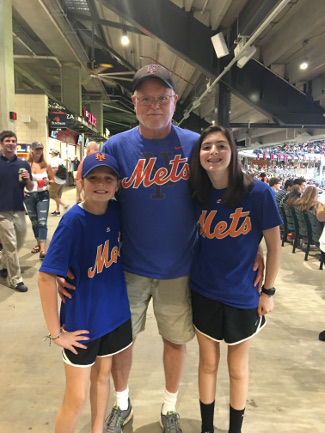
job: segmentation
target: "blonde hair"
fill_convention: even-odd
[[[31,167],[32,166],[34,162],[35,163],[39,164],[41,168],[46,168],[48,164],[47,163],[44,157],[44,155],[43,151],[40,157],[40,160],[37,162],[35,161],[33,151],[32,153],[32,149],[29,153],[27,161]]]
[[[296,203],[295,206],[299,207],[303,212],[307,210],[309,210],[316,211],[318,207],[319,203],[318,198],[318,191],[316,187],[314,186],[308,186],[302,195]]]

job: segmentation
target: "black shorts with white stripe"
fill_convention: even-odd
[[[249,309],[241,309],[230,306],[218,301],[210,299],[192,290],[191,293],[192,299],[193,321],[194,326],[198,332],[216,341],[223,341],[230,345],[238,344],[252,337],[260,331],[266,325],[266,320],[264,316],[258,317],[257,308]]]

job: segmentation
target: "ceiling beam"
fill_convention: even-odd
[[[219,76],[218,63],[210,41],[211,30],[169,0],[158,0],[151,2],[144,0],[103,0],[104,4],[113,11],[159,40],[188,62],[196,67],[209,77]],[[232,92],[280,125],[291,124],[309,125],[310,124],[325,125],[324,110],[304,94],[255,60],[250,60],[241,70],[235,66],[220,80],[229,86]],[[269,12],[277,1],[273,0],[267,0],[256,9],[256,1],[249,0],[247,7],[251,8],[251,16],[243,9],[241,16],[249,15],[242,25],[242,31],[252,32],[258,23],[261,27],[265,21],[267,17],[262,15]],[[226,68],[229,56],[223,62]]]
[[[141,0],[103,0],[103,4],[120,16],[154,38],[158,38],[160,43],[164,44],[175,53],[200,70],[210,77],[214,77],[218,72],[217,68],[212,62],[215,55],[210,38],[212,35],[210,28],[201,23],[197,20],[189,13],[178,7],[172,2],[168,0],[157,0],[153,1]]]
[[[124,30],[128,32],[144,35],[144,33],[139,29],[137,27],[124,24],[117,22],[99,18],[92,17],[88,15],[81,13],[74,13],[68,12],[67,16],[72,23],[75,18],[76,20],[87,22],[93,22],[97,24],[99,24],[103,26],[116,28]]]

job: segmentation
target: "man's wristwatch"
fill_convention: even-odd
[[[263,284],[261,291],[263,293],[269,296],[273,296],[275,294],[276,290],[274,287],[269,289],[266,289]]]

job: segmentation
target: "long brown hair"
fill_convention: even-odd
[[[28,159],[27,161],[32,167],[33,163],[37,163],[39,164],[41,168],[47,168],[47,164],[48,165],[44,157],[44,151],[42,151],[42,153],[38,162],[35,161],[34,156],[32,150],[31,150],[28,155]]]
[[[303,211],[310,210],[316,211],[318,207],[319,203],[318,198],[318,191],[316,187],[314,186],[308,186],[302,195],[297,201],[294,205],[298,207]]]
[[[208,202],[209,192],[212,185],[205,169],[201,166],[200,159],[200,151],[203,140],[209,135],[213,133],[219,132],[223,134],[229,144],[231,151],[231,160],[228,168],[229,174],[229,178],[228,185],[222,199],[223,204],[230,207],[236,207],[240,202],[249,192],[253,186],[253,179],[242,171],[242,167],[238,155],[236,144],[229,130],[220,126],[213,125],[204,130],[194,148],[190,162],[190,173],[189,182],[192,193],[191,197],[199,206],[208,207]]]

